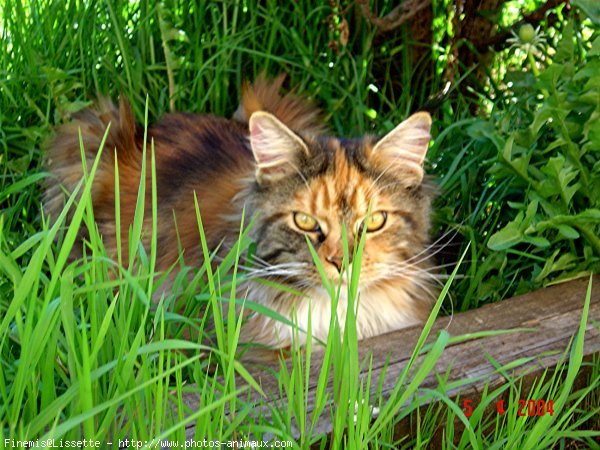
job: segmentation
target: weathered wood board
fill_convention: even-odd
[[[448,345],[436,366],[438,373],[450,372],[448,383],[467,378],[478,378],[479,380],[447,394],[471,399],[476,403],[485,384],[492,388],[502,385],[505,380],[490,363],[490,355],[500,366],[521,358],[534,357],[532,362],[513,370],[514,374],[528,373],[529,384],[546,369],[554,367],[562,357],[571,339],[578,329],[589,279],[584,278],[553,286],[450,317],[441,317],[436,321],[430,340],[434,338],[438,330],[446,329],[452,337],[489,330],[529,328],[535,331],[517,331],[513,333],[485,337]],[[413,327],[359,342],[361,360],[369,354],[373,355],[373,380],[377,380],[386,361],[388,362],[383,384],[383,394],[386,399],[394,388],[399,375],[407,363],[421,332],[420,327]],[[600,334],[597,328],[600,318],[600,275],[593,278],[594,284],[586,332],[585,355],[589,356],[600,352]],[[273,401],[281,401],[277,396],[278,389],[277,382],[271,371],[254,367],[252,373]],[[312,362],[308,407],[310,412],[321,365],[317,359]],[[324,413],[315,428],[315,432],[329,433],[332,427]],[[198,396],[190,392],[185,399],[186,404],[193,410],[198,407]],[[438,384],[435,374],[431,374],[422,383],[422,387],[435,388]],[[194,429],[189,427],[187,435],[191,440],[194,435]],[[373,383],[374,391],[377,383]],[[258,401],[258,393],[254,398]]]

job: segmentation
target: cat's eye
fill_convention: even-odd
[[[315,218],[305,213],[299,212],[295,212],[293,216],[295,225],[300,229],[304,231],[315,232],[321,231],[319,224]]]
[[[360,229],[362,230],[362,227],[366,226],[366,232],[374,232],[379,230],[383,228],[387,220],[387,213],[384,211],[379,211],[373,213],[369,215],[367,219],[361,223]]]

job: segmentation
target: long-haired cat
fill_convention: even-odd
[[[255,260],[262,265],[260,273],[305,294],[301,296],[260,283],[250,283],[243,294],[250,300],[258,302],[295,321],[304,330],[311,315],[313,337],[325,340],[330,326],[331,300],[323,287],[305,239],[310,239],[330,279],[344,281],[347,269],[343,267],[342,228],[346,229],[351,256],[356,236],[365,229],[365,243],[361,269],[356,324],[359,339],[420,323],[428,316],[435,294],[431,281],[428,242],[433,187],[424,176],[423,163],[430,138],[431,117],[425,112],[415,113],[383,137],[338,138],[328,135],[319,118],[319,111],[306,100],[291,94],[280,96],[282,77],[270,82],[262,78],[244,89],[242,102],[233,119],[184,113],[168,114],[148,130],[148,142],[154,141],[157,179],[159,271],[167,270],[179,259],[178,238],[182,245],[186,264],[201,266],[202,254],[194,202],[197,195],[207,240],[211,248],[231,246],[238,238],[241,212],[257,217],[251,235],[256,244]],[[64,205],[64,191],[72,192],[82,176],[80,134],[90,168],[108,127],[110,127],[92,190],[94,213],[108,251],[116,253],[115,218],[115,156],[118,161],[122,240],[126,244],[128,225],[132,223],[140,179],[144,133],[125,100],[117,108],[104,99],[96,107],[79,112],[74,121],[60,128],[48,151],[48,167],[53,176],[48,183],[45,198],[46,210],[55,218]],[[290,346],[296,333],[290,326],[261,315],[250,315],[242,329],[242,339],[277,348]],[[343,325],[347,303],[343,287],[337,313]]]

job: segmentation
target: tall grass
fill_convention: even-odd
[[[231,258],[214,270],[210,263],[212,256],[204,241],[206,284],[196,275],[182,293],[163,295],[156,309],[150,301],[157,287],[154,269],[156,229],[148,240],[142,243],[139,223],[144,213],[144,201],[139,201],[129,239],[132,258],[125,266],[109,259],[93,221],[90,191],[98,158],[54,224],[45,223],[29,242],[12,250],[5,246],[0,249],[0,271],[12,280],[12,298],[0,324],[3,370],[0,378],[2,439],[22,440],[62,440],[95,439],[106,445],[127,439],[148,442],[164,439],[184,443],[187,424],[195,424],[194,440],[280,439],[292,442],[298,449],[325,442],[326,437],[314,427],[325,418],[331,421],[333,430],[328,442],[331,448],[363,448],[369,444],[413,447],[415,442],[395,442],[393,428],[400,419],[416,412],[424,401],[442,402],[450,434],[456,418],[465,424],[459,449],[515,442],[519,448],[545,448],[564,437],[590,441],[596,433],[574,430],[600,410],[598,404],[583,412],[578,405],[600,386],[597,377],[585,390],[572,394],[573,381],[582,363],[583,347],[591,290],[587,294],[580,328],[575,338],[569,361],[564,361],[555,374],[537,384],[534,395],[556,398],[555,419],[499,423],[495,441],[482,431],[491,419],[485,415],[482,404],[470,420],[446,393],[452,389],[441,380],[439,390],[419,390],[420,384],[433,369],[450,338],[443,330],[429,347],[423,346],[457,271],[451,275],[394,390],[384,398],[379,380],[372,378],[372,360],[359,361],[354,314],[359,268],[350,273],[348,314],[342,327],[336,314],[331,314],[331,331],[322,356],[314,402],[308,410],[307,396],[314,348],[309,335],[307,350],[292,357],[291,366],[283,364],[276,375],[284,403],[272,402],[235,356],[241,320],[233,307],[224,315],[223,302],[238,302],[236,269],[243,246],[244,226]],[[214,347],[183,338],[178,316],[171,313],[176,296],[197,306],[194,322],[201,337],[211,335],[203,326],[210,321],[214,326]],[[74,245],[79,227],[86,226],[89,236],[83,258],[70,262],[67,257]],[[191,392],[200,398],[199,408],[189,411],[182,399]],[[33,251],[22,270],[14,269],[25,245]],[[341,288],[329,284],[334,309]],[[362,245],[358,245],[353,259],[360,267]],[[416,436],[423,446],[433,428]],[[425,423],[434,428],[433,412],[425,414]],[[505,388],[485,396],[490,404]],[[250,389],[260,394],[258,402],[245,394]],[[151,209],[156,212],[156,195],[152,194]],[[73,211],[71,222],[66,222],[68,209]],[[564,380],[559,376],[563,366],[567,373]],[[143,199],[145,187],[142,183],[139,196]],[[199,215],[199,235],[204,236]],[[54,246],[60,228],[64,232]],[[454,449],[451,439],[443,444]]]

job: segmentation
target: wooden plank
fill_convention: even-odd
[[[448,382],[472,378],[480,379],[448,393],[451,397],[460,394],[462,398],[470,398],[476,403],[485,384],[492,388],[503,384],[506,380],[498,373],[490,362],[490,357],[502,365],[520,358],[534,358],[532,362],[512,371],[514,375],[528,373],[529,386],[545,369],[555,367],[579,326],[588,280],[584,278],[546,288],[474,310],[448,317],[437,318],[430,340],[432,341],[439,330],[445,329],[453,336],[492,330],[528,328],[535,331],[519,331],[512,333],[486,337],[448,345],[436,365],[437,373],[450,373]],[[395,386],[399,375],[407,364],[421,331],[421,327],[413,327],[366,340],[360,342],[360,361],[372,354],[373,360],[373,392],[387,359],[388,363],[383,383],[383,397],[387,399]],[[586,335],[585,356],[600,353],[600,334],[592,323],[600,321],[600,276],[595,276]],[[271,397],[270,401],[279,402],[277,381],[272,371],[256,366],[251,372],[266,393]],[[308,410],[312,411],[317,379],[321,366],[318,353],[311,363]],[[315,432],[329,433],[332,427],[325,412],[315,426]],[[193,411],[199,407],[198,396],[190,392],[183,400]],[[430,374],[423,382],[422,387],[435,388],[438,384],[435,374]],[[191,439],[194,433],[193,428],[188,428],[186,435]],[[257,393],[251,398],[258,405],[261,401]],[[268,416],[268,411],[264,410],[262,416]]]

